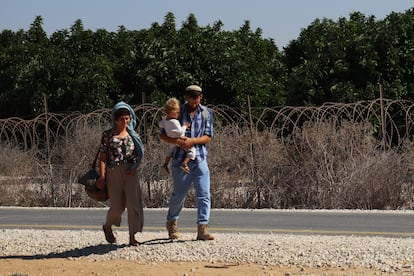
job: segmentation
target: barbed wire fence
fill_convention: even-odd
[[[320,207],[329,208],[342,207],[383,208],[387,203],[398,209],[403,206],[411,207],[413,203],[413,183],[410,179],[412,163],[406,161],[403,165],[393,164],[406,159],[411,152],[409,145],[414,123],[414,103],[409,101],[378,99],[345,104],[337,103],[327,103],[321,106],[294,107],[288,106],[238,109],[223,105],[209,106],[214,112],[214,137],[209,146],[209,161],[212,177],[213,207],[259,208]],[[81,186],[76,183],[77,177],[88,168],[97,149],[103,130],[110,128],[110,109],[101,109],[90,113],[43,113],[30,120],[14,117],[0,120],[0,139],[2,146],[0,157],[0,188],[6,196],[0,201],[0,205],[8,204],[62,206],[92,206],[97,204],[88,199]],[[172,180],[159,175],[159,165],[163,160],[164,146],[158,136],[158,122],[163,115],[162,108],[148,104],[134,107],[138,120],[136,129],[143,139],[146,150],[145,158],[140,170],[146,205],[150,207],[163,207],[167,205]],[[404,172],[399,174],[401,184],[392,196],[399,199],[388,200],[382,195],[383,202],[377,203],[375,199],[376,191],[368,198],[354,198],[352,205],[339,197],[345,198],[355,191],[355,182],[359,183],[359,189],[366,189],[369,184],[353,179],[348,179],[350,174],[355,178],[359,164],[352,165],[349,160],[361,162],[372,161],[368,166],[374,167],[381,165],[373,161],[389,156],[393,149],[397,152],[404,152],[404,157],[392,155],[394,160],[382,161],[382,166],[400,166]],[[188,194],[187,207],[196,205],[193,191]],[[335,140],[345,139],[335,148],[331,148]],[[346,164],[346,173],[339,166]],[[344,183],[344,178],[353,183]],[[346,143],[353,143],[353,147]]]

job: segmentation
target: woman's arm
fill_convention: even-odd
[[[100,175],[97,181],[96,182],[96,187],[101,190],[105,188],[105,181],[106,165],[107,155],[106,153],[102,153],[100,154],[99,165],[99,175]]]

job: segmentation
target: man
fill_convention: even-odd
[[[203,92],[200,86],[196,85],[191,85],[186,88],[185,95],[186,102],[181,106],[179,121],[182,125],[189,124],[184,137],[176,138],[169,138],[161,128],[160,138],[169,143],[173,143],[178,146],[173,156],[172,168],[173,190],[170,197],[169,207],[166,225],[170,239],[177,239],[181,236],[178,230],[177,221],[184,205],[186,196],[191,184],[194,183],[196,194],[198,211],[197,212],[197,221],[198,227],[197,240],[214,240],[214,236],[210,234],[207,229],[210,215],[211,202],[210,199],[210,173],[207,161],[208,154],[206,144],[210,142],[213,135],[213,115],[210,109],[200,104],[203,97]],[[193,146],[196,148],[196,158],[188,163],[190,171],[188,172],[182,170],[180,166],[186,155],[186,151]]]

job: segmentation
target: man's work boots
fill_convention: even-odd
[[[199,223],[198,228],[197,240],[202,240],[206,241],[207,240],[214,240],[214,236],[208,233],[208,225],[206,224],[200,224]]]
[[[170,239],[178,239],[180,237],[180,233],[178,231],[177,221],[175,220],[171,220],[173,221],[167,221],[166,225],[167,231],[168,229],[168,234]]]

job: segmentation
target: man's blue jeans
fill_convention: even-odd
[[[177,220],[183,208],[187,193],[192,183],[194,183],[198,210],[197,215],[197,224],[208,224],[209,221],[211,204],[210,199],[210,173],[207,162],[206,160],[200,162],[194,161],[190,161],[188,165],[190,169],[190,174],[185,173],[177,166],[173,164],[172,168],[173,186],[173,191],[170,197],[168,216],[166,221]]]

